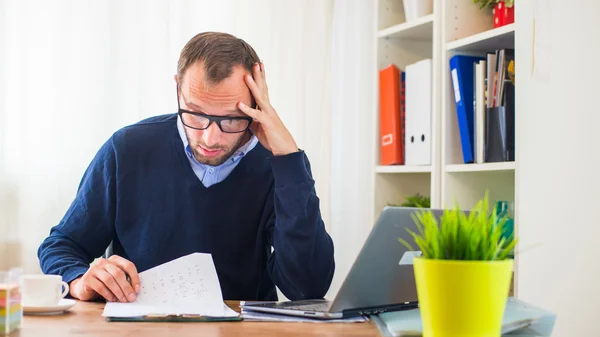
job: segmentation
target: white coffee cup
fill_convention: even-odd
[[[38,274],[34,275],[22,275],[22,302],[23,306],[53,306],[58,304],[60,300],[66,296],[69,292],[69,287],[67,283],[63,281],[61,275],[49,275]]]

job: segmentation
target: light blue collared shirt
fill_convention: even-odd
[[[256,146],[258,142],[257,136],[253,135],[249,141],[238,149],[235,153],[222,164],[218,166],[213,166],[199,163],[195,158],[190,148],[185,132],[183,124],[178,115],[177,122],[177,126],[179,134],[184,145],[184,149],[193,170],[205,187],[208,187],[224,180],[233,170],[244,156]]]

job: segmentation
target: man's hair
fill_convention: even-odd
[[[203,62],[205,73],[205,80],[209,83],[214,84],[218,83],[227,78],[231,75],[235,66],[242,66],[251,73],[254,64],[260,60],[254,49],[245,41],[230,34],[218,32],[204,32],[196,35],[185,45],[181,52],[178,64],[177,74],[180,84],[189,67],[196,62],[201,61]]]

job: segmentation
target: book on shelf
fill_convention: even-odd
[[[404,118],[405,105],[404,100],[404,72],[396,66],[392,64],[387,67],[379,71],[379,131],[380,165],[402,165],[405,163],[404,138],[405,131]]]
[[[474,136],[475,134],[474,143],[474,148],[475,156],[474,161],[477,163],[483,163],[485,160],[485,125],[486,97],[487,99],[485,82],[486,74],[487,60],[481,60],[478,62],[474,63],[475,70],[474,73],[475,76],[474,81]]]
[[[426,58],[405,66],[406,77],[406,100],[405,147],[405,165],[424,166],[431,165],[431,139],[432,99],[432,58]]]
[[[510,161],[514,161],[515,155],[514,132],[514,49],[499,49],[493,52],[488,52],[485,57],[466,55],[455,55],[450,60],[450,68],[460,140],[464,163],[476,163]]]
[[[465,164],[474,162],[474,112],[474,91],[475,85],[474,76],[475,78],[474,64],[484,59],[478,56],[462,55],[454,55],[450,60],[450,68],[452,84],[453,89],[460,140],[463,157],[463,161]]]
[[[402,154],[402,162],[405,163],[406,159],[405,143],[406,135],[406,76],[406,72],[402,70],[400,77],[400,116],[401,124],[400,124],[402,144],[401,150]]]

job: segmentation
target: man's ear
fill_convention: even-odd
[[[174,79],[177,85],[178,83],[179,85],[178,81],[178,75],[176,74],[174,75]]]

